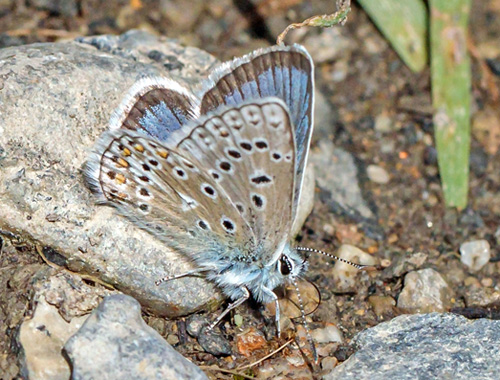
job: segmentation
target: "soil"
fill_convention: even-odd
[[[500,33],[500,6],[498,1],[473,2],[471,21],[471,45],[473,76],[473,123],[470,168],[469,205],[463,210],[445,209],[443,200],[434,144],[429,69],[414,74],[402,62],[360,8],[355,5],[342,34],[350,44],[349,52],[316,67],[316,83],[331,104],[335,114],[336,123],[325,136],[354,156],[360,171],[359,179],[365,198],[371,205],[383,234],[372,234],[360,223],[334,211],[317,196],[314,210],[306,222],[299,237],[300,244],[334,253],[341,244],[351,244],[379,258],[383,264],[376,271],[359,275],[359,282],[353,291],[339,291],[329,271],[334,261],[311,255],[308,277],[320,290],[323,300],[318,310],[310,316],[313,328],[327,322],[335,322],[344,335],[344,343],[332,350],[339,361],[345,360],[352,352],[348,342],[357,332],[392,318],[402,312],[390,304],[377,314],[368,298],[373,295],[398,299],[406,272],[423,267],[435,268],[448,282],[456,293],[454,312],[471,317],[479,316],[500,317],[500,305],[487,304],[471,307],[466,301],[472,287],[498,289],[500,281],[500,126],[498,90],[500,83],[500,48],[496,47]],[[0,47],[31,43],[70,39],[80,35],[118,34],[133,28],[143,28],[204,49],[224,60],[273,43],[277,33],[274,29],[313,15],[332,12],[332,1],[257,1],[253,3],[240,1],[193,0],[192,10],[185,12],[183,1],[109,0],[104,7],[94,0],[60,2],[4,0],[0,2]],[[5,237],[0,242],[0,365],[1,380],[13,378],[17,373],[15,337],[17,324],[28,310],[29,296],[25,282],[43,262],[34,249],[21,243],[14,246]],[[236,360],[216,357],[203,351],[195,340],[186,334],[186,320],[166,321],[150,316],[145,320],[173,343],[178,350],[199,365],[229,369],[255,361],[286,341],[272,340],[246,358],[236,352],[236,335],[254,326],[270,335],[274,325],[272,316],[265,317],[251,303],[238,309],[236,314],[243,317],[244,324],[241,329],[234,324],[234,314],[222,326],[223,333],[233,344]],[[462,242],[487,239],[492,249],[490,263],[477,273],[472,273],[460,261],[459,247]],[[369,180],[366,171],[369,164],[379,165],[389,173],[390,181],[382,185]],[[411,265],[412,258],[422,254],[427,257],[421,264]],[[232,378],[230,374],[210,371],[216,378]],[[291,352],[287,347],[274,356],[283,358]],[[390,121],[389,126],[380,126],[387,116]],[[344,77],[339,81],[334,74],[340,72]]]

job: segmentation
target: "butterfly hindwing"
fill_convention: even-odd
[[[294,216],[302,183],[313,126],[313,110],[314,94],[313,63],[307,51],[299,45],[291,46],[274,46],[270,48],[258,50],[248,55],[223,64],[213,72],[205,83],[199,95],[201,99],[200,113],[204,114],[214,110],[224,105],[237,105],[247,100],[263,98],[273,96],[280,98],[284,101],[289,110],[294,130],[296,142],[296,168],[297,178],[295,186],[295,193]]]
[[[112,116],[110,123],[110,130],[122,129],[134,130],[163,141],[167,140],[173,132],[179,129],[190,120],[198,116],[198,101],[190,91],[175,81],[167,78],[144,78],[136,82]]]
[[[179,151],[185,152],[196,161],[197,165],[205,168],[224,190],[231,202],[250,225],[257,241],[261,243],[263,261],[273,262],[273,256],[280,246],[288,241],[292,220],[292,201],[294,196],[295,164],[295,144],[293,130],[286,105],[277,98],[266,98],[243,103],[235,107],[221,109],[191,130],[187,137],[183,138],[178,145]]]
[[[133,131],[121,130],[104,133],[99,142],[97,151],[88,160],[86,173],[88,181],[103,202],[113,205],[126,217],[164,242],[176,248],[186,247],[186,254],[192,257],[203,251],[210,250],[211,244],[231,246],[253,241],[252,231],[236,209],[232,207],[223,190],[206,172],[195,166],[190,159],[172,149],[167,148],[158,140]]]

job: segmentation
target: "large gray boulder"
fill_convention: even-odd
[[[376,380],[399,379],[422,379],[491,380],[500,379],[500,321],[484,319],[470,321],[461,316],[450,314],[431,313],[418,315],[404,315],[361,332],[354,339],[354,343],[358,348],[357,352],[346,361],[323,378],[327,380],[350,379],[367,379]]]
[[[98,137],[106,128],[111,113],[120,102],[124,94],[136,80],[147,75],[168,75],[190,87],[200,81],[217,61],[207,53],[195,48],[183,47],[169,40],[140,32],[130,32],[120,36],[107,36],[83,39],[79,42],[28,45],[0,50],[0,233],[29,241],[43,247],[51,247],[49,259],[73,271],[93,276],[136,298],[147,310],[161,316],[178,316],[217,304],[221,297],[219,292],[210,284],[199,278],[190,277],[155,286],[154,282],[165,275],[178,274],[189,270],[189,262],[115,213],[110,207],[96,206],[93,197],[83,182],[82,168],[90,150]]]
[[[137,301],[126,295],[114,295],[105,298],[99,306],[88,318],[78,332],[66,342],[64,349],[71,364],[71,379],[76,380],[86,380],[99,379],[104,380],[153,379],[176,380],[207,380],[206,375],[196,366],[172,348],[154,329],[150,327],[142,320],[140,306]]]

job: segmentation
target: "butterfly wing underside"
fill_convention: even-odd
[[[195,159],[198,165],[204,167],[220,185],[224,190],[231,202],[250,225],[261,250],[260,257],[267,262],[273,262],[275,254],[288,241],[292,220],[293,187],[295,179],[295,145],[293,129],[286,105],[276,97],[245,102],[235,107],[226,107],[205,122],[192,129],[188,135],[179,142],[178,148]]]
[[[110,129],[115,130],[121,128],[140,132],[163,141],[167,140],[173,132],[178,130],[189,121],[198,116],[198,101],[190,91],[172,79],[164,78],[152,78],[146,77],[135,83],[114,113],[110,121]]]
[[[307,51],[298,45],[284,47],[278,46],[256,51],[248,55],[223,64],[212,73],[202,89],[200,111],[202,115],[214,110],[223,105],[237,105],[246,100],[263,98],[273,96],[282,99],[288,107],[294,129],[296,144],[296,173],[294,215],[299,198],[313,127],[313,108],[314,96],[313,63]]]
[[[199,253],[212,249],[222,253],[233,248],[243,255],[262,249],[271,255],[288,237],[291,221],[291,200],[293,196],[294,170],[295,159],[293,130],[285,105],[277,99],[266,99],[243,104],[235,108],[226,109],[201,119],[192,125],[190,134],[184,137],[174,145],[167,144],[138,132],[124,129],[106,132],[99,142],[96,152],[90,157],[86,171],[87,181],[104,202],[112,204],[124,215],[141,227],[175,248],[179,248],[195,259]]]

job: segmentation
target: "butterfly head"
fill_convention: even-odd
[[[300,256],[296,250],[287,245],[284,250],[276,264],[276,269],[280,274],[285,281],[289,277],[297,278],[301,276],[307,269],[307,261]]]

